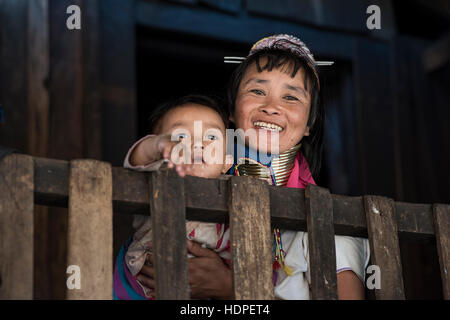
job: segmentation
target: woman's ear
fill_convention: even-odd
[[[310,132],[308,131],[310,130],[309,126],[307,126],[305,131],[304,136],[309,136]]]

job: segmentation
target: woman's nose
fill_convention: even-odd
[[[260,111],[268,115],[279,115],[280,113],[280,108],[276,98],[272,96],[268,95],[262,103],[261,108],[260,106]]]
[[[280,109],[275,104],[271,103],[272,104],[267,104],[261,107],[261,111],[266,114],[269,115],[279,115],[280,113]]]

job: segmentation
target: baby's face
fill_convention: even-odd
[[[236,127],[244,130],[253,129],[257,131],[257,146],[248,138],[246,142],[249,146],[262,152],[266,151],[271,152],[271,140],[276,138],[278,133],[279,143],[279,153],[286,151],[297,144],[304,136],[309,135],[309,129],[307,125],[311,103],[311,97],[304,85],[305,72],[300,68],[293,79],[290,68],[282,68],[259,72],[254,62],[246,71],[239,86],[235,107],[235,112],[231,120],[236,123]],[[261,58],[261,65],[265,65],[266,61]]]
[[[224,173],[231,167],[232,161],[226,157],[226,129],[223,121],[220,115],[215,111],[208,107],[196,104],[189,103],[172,109],[164,115],[160,121],[158,134],[170,134],[174,141],[182,142],[173,148],[172,155],[177,155],[171,158],[173,162],[177,161],[176,156],[185,157],[193,164],[190,175],[208,178],[217,178],[220,174]],[[227,164],[227,158],[230,163]]]

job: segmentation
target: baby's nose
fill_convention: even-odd
[[[193,149],[192,156],[193,163],[201,163],[203,159],[203,144],[199,143],[197,143],[193,145]]]
[[[194,150],[201,150],[205,147],[203,147],[203,143],[195,143],[193,147],[194,147]]]

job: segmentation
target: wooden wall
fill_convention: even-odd
[[[1,0],[0,5],[1,36],[0,57],[0,102],[4,109],[4,122],[0,126],[0,145],[12,147],[22,152],[36,156],[64,159],[88,158],[104,160],[120,166],[127,150],[136,137],[134,42],[134,2],[113,0]],[[35,298],[65,298],[67,210],[37,206],[35,214]],[[66,27],[67,7],[74,4],[80,6],[82,14],[81,30],[70,30]],[[131,229],[131,221],[129,217],[118,216],[115,222],[117,231],[116,251]],[[121,225],[127,226],[122,233]]]

